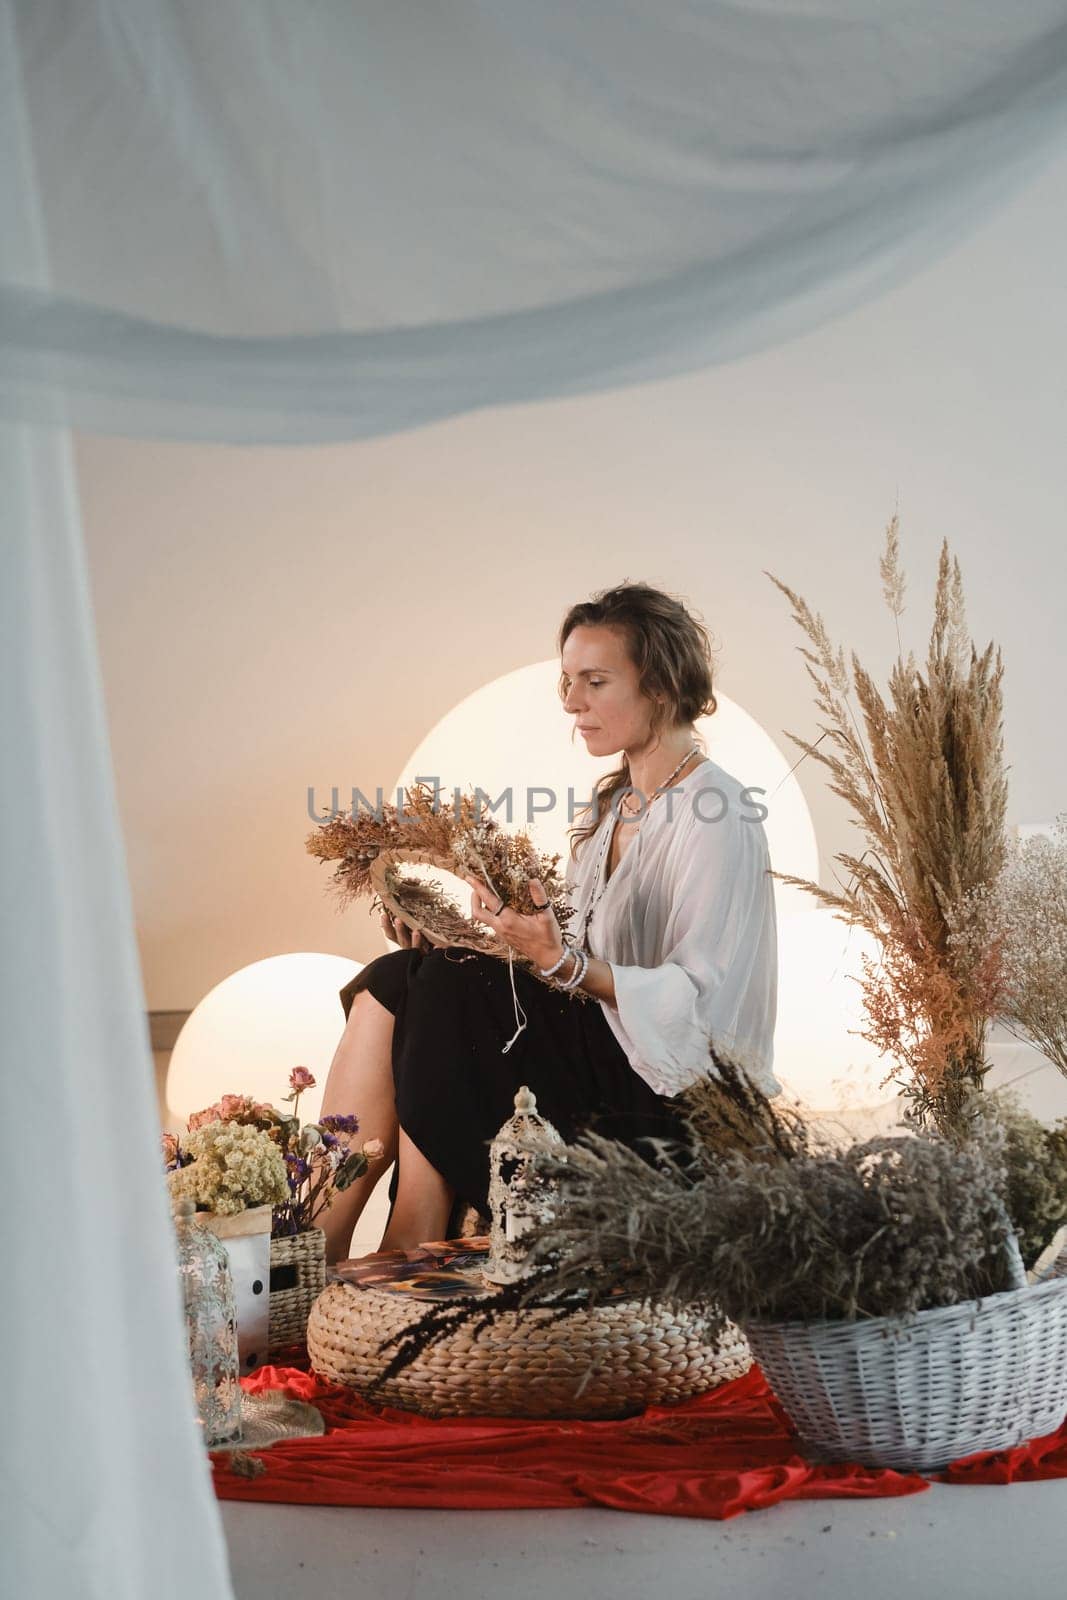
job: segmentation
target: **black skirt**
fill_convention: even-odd
[[[652,1149],[641,1142],[652,1137],[679,1139],[683,1128],[673,1102],[657,1094],[631,1067],[596,999],[575,998],[549,986],[515,965],[515,987],[528,1024],[505,1055],[502,1048],[517,1029],[507,962],[452,946],[446,950],[401,949],[372,960],[340,993],[346,1019],[356,994],[366,989],[395,1016],[392,1063],[399,1125],[456,1192],[458,1201],[472,1204],[484,1217],[488,1211],[488,1144],[513,1113],[515,1093],[525,1084],[535,1093],[538,1109],[569,1143],[586,1128],[626,1143],[654,1159]],[[395,1198],[397,1173],[390,1192]]]

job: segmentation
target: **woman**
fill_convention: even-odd
[[[568,611],[559,632],[562,704],[594,757],[622,753],[621,767],[600,780],[594,809],[574,831],[567,880],[573,915],[565,942],[541,884],[531,880],[532,916],[515,913],[473,877],[471,913],[551,979],[549,984],[516,964],[514,997],[505,962],[456,947],[438,948],[383,916],[384,929],[402,947],[371,962],[341,993],[348,1021],[326,1084],[324,1113],[358,1108],[363,1135],[383,1139],[387,1160],[394,1159],[393,1206],[381,1249],[405,1248],[446,1235],[456,1201],[487,1209],[488,1142],[511,1113],[516,1088],[529,1084],[541,1110],[569,1140],[584,1126],[631,1143],[680,1131],[671,1099],[708,1068],[708,1040],[733,1055],[768,1094],[779,1088],[770,1073],[776,997],[776,929],[767,850],[759,809],[738,782],[705,757],[693,723],[715,710],[708,634],[677,600],[642,583],[607,590]],[[326,1219],[328,1259],[346,1256],[355,1223],[381,1171],[380,1167],[339,1196]],[[518,999],[528,1022],[506,1054]]]

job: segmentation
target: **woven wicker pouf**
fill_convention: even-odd
[[[428,1309],[427,1300],[367,1285],[331,1283],[314,1303],[307,1327],[308,1348],[314,1370],[326,1379],[364,1392],[374,1401],[437,1416],[468,1415],[587,1419],[632,1416],[651,1404],[670,1404],[692,1398],[748,1371],[752,1357],[738,1329],[716,1353],[700,1337],[695,1320],[626,1301],[617,1301],[555,1321],[546,1309],[507,1312],[474,1336],[467,1327],[440,1338],[394,1378],[373,1388],[394,1351],[381,1349],[383,1343],[413,1325]]]

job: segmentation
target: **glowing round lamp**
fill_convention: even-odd
[[[775,1075],[785,1088],[817,1111],[870,1110],[896,1095],[893,1087],[881,1087],[891,1065],[856,1032],[864,1025],[859,978],[862,974],[862,955],[878,958],[879,946],[864,930],[848,927],[823,909],[813,908],[779,918],[779,1000],[775,1044]]]
[[[301,1095],[299,1109],[302,1120],[313,1120],[318,1115],[328,1070],[345,1024],[338,991],[361,970],[361,963],[334,955],[301,952],[267,958],[240,969],[213,988],[192,1011],[179,1034],[170,1059],[166,1095],[169,1114],[183,1124],[190,1113],[216,1103],[224,1093],[246,1094],[284,1110],[290,1072],[297,1064],[310,1068],[317,1086]]]

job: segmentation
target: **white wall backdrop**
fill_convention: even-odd
[[[704,613],[720,641],[720,684],[771,731],[811,729],[810,702],[785,603],[762,574],[769,567],[822,609],[832,629],[879,666],[894,646],[876,575],[883,525],[899,500],[911,589],[911,638],[923,645],[938,544],[947,534],[962,560],[975,636],[1004,646],[1012,820],[1040,820],[1067,806],[1067,760],[1060,735],[1066,559],[1063,532],[1067,322],[1061,288],[1067,263],[1067,161],[1060,163],[939,265],[876,303],[775,351],[707,374],[588,399],[488,412],[371,443],[290,451],[181,446],[81,438],[77,455],[115,763],[150,1008],[188,1008],[227,973],[262,956],[309,948],[368,959],[383,947],[362,907],[338,916],[304,844],[307,788],[389,785],[432,724],[480,683],[549,654],[564,606],[600,586],[639,577],[682,593]],[[843,820],[816,771],[801,772],[826,860],[845,840]],[[473,784],[477,770],[445,776]]]

